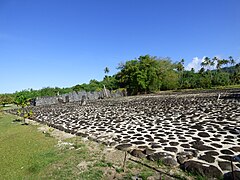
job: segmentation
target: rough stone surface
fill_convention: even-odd
[[[157,152],[159,153],[154,153],[147,156],[147,159],[154,161],[162,160],[163,159],[169,157],[174,157],[170,154],[165,152]]]
[[[186,171],[190,172],[194,174],[198,174],[202,176],[206,176],[208,178],[221,178],[222,176],[222,172],[216,167],[212,165],[205,164],[198,162],[190,160],[191,161],[188,161],[181,165],[181,168]]]
[[[146,148],[143,150],[143,152],[146,156],[147,155],[151,154],[157,151],[152,149]]]
[[[199,131],[198,136],[203,137],[210,137],[210,135],[208,133],[204,132],[200,132]]]
[[[177,160],[180,165],[184,163],[186,161],[193,158],[193,153],[191,152],[181,152],[177,154]]]
[[[111,97],[115,98],[119,97],[123,97],[127,95],[127,93],[124,89],[124,91],[118,90],[110,92],[109,90],[106,90],[107,94],[107,96],[104,90],[98,92],[97,91],[93,92],[79,91],[81,92],[71,92],[67,94],[60,95],[51,97],[42,97],[36,98],[35,102],[33,103],[37,106],[46,105],[59,104],[71,102],[80,102],[81,104],[82,105],[86,105],[86,101],[89,100],[93,100],[102,99],[108,97],[108,98]]]
[[[100,92],[94,93],[81,92],[49,98],[50,105],[38,106],[33,107],[34,116],[34,120],[43,123],[60,130],[85,137],[125,151],[129,151],[129,149],[138,149],[142,150],[143,154],[149,157],[154,154],[159,152],[171,154],[171,158],[183,164],[191,157],[177,157],[177,154],[183,152],[192,153],[194,161],[204,162],[209,165],[214,165],[225,173],[223,166],[218,164],[219,161],[230,161],[232,157],[239,154],[240,138],[239,130],[240,114],[240,98],[229,98],[229,94],[237,93],[240,94],[240,89],[236,90],[213,91],[195,92],[178,92],[155,95],[147,95],[131,97],[104,99],[104,94]],[[85,105],[81,104],[81,100],[84,96],[87,100]],[[234,166],[239,167],[239,162],[234,162]],[[222,93],[222,98],[218,99],[218,93]],[[17,114],[16,110],[9,110],[9,112]]]
[[[225,149],[221,150],[222,155],[223,154],[231,155],[235,154],[231,151],[227,149]]]
[[[231,171],[232,170],[231,167],[231,162],[227,161],[219,161],[218,164],[221,169],[225,171]],[[234,165],[234,169],[237,169],[235,167]]]
[[[171,157],[167,157],[162,159],[163,164],[171,167],[175,167],[179,165],[175,159]]]
[[[133,157],[134,156],[140,158],[144,158],[146,155],[142,152],[144,151],[137,149],[132,150],[130,153]]]
[[[233,179],[232,172],[225,173],[224,176],[224,180],[231,180],[235,179],[236,180],[240,180],[240,171],[234,171],[234,177]]]
[[[207,154],[199,156],[199,159],[203,160],[209,163],[214,163],[215,162],[215,158],[209,154]]]
[[[240,152],[240,146],[235,146],[229,149],[233,150],[232,151],[236,152]]]
[[[165,152],[157,152],[159,153],[154,153],[147,156],[147,159],[154,161],[160,161],[165,165],[169,166],[174,167],[179,165],[175,159],[172,155]]]
[[[119,150],[126,150],[133,145],[129,144],[119,144],[121,145],[117,145],[115,148]]]

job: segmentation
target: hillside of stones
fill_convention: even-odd
[[[179,166],[183,169],[189,171],[193,170],[207,177],[219,177],[231,171],[231,162],[232,157],[240,154],[240,89],[234,89],[236,90],[187,92],[188,93],[179,92],[154,95],[135,96],[111,99],[105,99],[93,101],[88,101],[86,105],[82,106],[78,102],[73,103],[59,104],[33,107],[34,115],[35,120],[66,132],[85,137],[110,146],[114,146],[118,149],[125,150],[137,157],[142,158],[146,158],[153,161],[160,161],[164,164],[174,167]],[[233,161],[235,171],[240,168],[240,163]]]

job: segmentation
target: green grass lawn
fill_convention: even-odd
[[[13,123],[13,121],[16,117],[9,115],[3,115],[0,118],[0,151],[1,155],[0,166],[0,175],[1,179],[34,179],[42,169],[43,169],[50,163],[58,159],[54,146],[58,142],[53,138],[46,138],[44,134],[43,134],[38,131],[36,126],[25,126],[20,123]]]

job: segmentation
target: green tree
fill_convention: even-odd
[[[27,109],[28,106],[30,106],[30,103],[31,99],[26,97],[27,96],[22,95],[18,95],[20,96],[17,96],[14,102],[17,106],[20,106],[20,109],[18,111],[19,116],[22,117],[23,117],[23,124],[27,124],[26,123],[25,119],[28,118],[30,118],[33,114],[31,109]]]
[[[236,64],[234,68],[234,72],[231,79],[232,79],[232,83],[235,84],[240,84],[240,63],[238,64]]]
[[[5,104],[9,104],[13,103],[14,99],[13,100],[13,95],[9,94],[4,94],[0,95],[0,104],[3,106],[7,105]]]
[[[230,77],[229,73],[225,72],[217,72],[214,76],[213,81],[213,85],[216,86],[225,86],[230,84]]]
[[[212,82],[213,76],[211,68],[212,69],[213,69],[216,61],[218,61],[218,59],[219,58],[215,57],[211,59],[209,57],[205,57],[203,63],[202,61],[201,65],[203,69],[204,67],[208,69],[207,70],[205,74],[202,71],[202,75],[204,75],[204,77],[200,78],[203,80],[201,81],[206,81],[208,84],[205,86],[210,87]],[[209,80],[204,80],[207,78],[209,78]]]
[[[184,75],[184,61],[186,60],[182,59],[181,61],[176,64],[176,68],[179,74],[179,79],[180,87],[181,89],[183,85]]]
[[[195,73],[195,71],[193,67],[190,71],[184,71],[184,76],[183,83],[181,88],[188,89],[193,88],[197,88],[198,84],[197,86],[197,82],[198,80],[201,75],[197,73]]]
[[[226,66],[231,62],[229,60],[225,59],[221,60],[223,61],[223,65],[227,65]]]
[[[103,84],[100,82],[94,79],[91,79],[93,80],[89,80],[91,81],[89,82],[87,91],[92,91],[90,92],[97,91],[101,91],[103,87]]]
[[[82,86],[78,84],[79,85],[76,85],[72,87],[73,91],[78,92],[82,90],[84,90]]]
[[[211,85],[211,81],[208,75],[207,74],[203,74],[203,75],[198,77],[197,81],[197,85],[196,88],[210,88],[212,84]]]
[[[108,97],[106,89],[106,85],[107,87],[107,89],[111,89],[109,85],[109,76],[107,75],[109,72],[110,71],[108,67],[105,67],[104,72],[106,74],[104,79],[106,80],[102,82],[106,82],[106,84],[103,83],[103,87],[106,95]]]
[[[102,82],[100,83],[106,85],[106,88],[112,90],[118,89],[119,87],[118,82],[116,78],[116,75],[112,75],[114,76],[105,76]]]
[[[199,71],[198,73],[201,74],[203,74],[205,70],[203,66]]]
[[[105,67],[104,72],[106,74],[108,74],[110,71],[108,67]]]
[[[209,57],[205,57],[203,61],[202,63],[201,61],[201,66],[204,68],[208,68],[206,69],[210,70],[211,64],[211,59]]]
[[[179,81],[178,74],[176,72],[172,71],[167,71],[164,78],[163,77],[162,85],[161,89],[163,90],[176,89],[179,87],[179,83],[178,79]]]
[[[231,62],[230,61],[226,59],[218,59],[216,67],[218,71],[220,71],[222,67],[222,66],[227,65]]]
[[[119,81],[120,87],[122,87],[126,88],[129,94],[134,94],[152,92],[156,91],[161,90],[161,88],[165,89],[169,87],[164,85],[163,84],[164,80],[168,77],[169,74],[171,74],[175,81],[175,73],[177,76],[177,73],[173,70],[176,68],[169,58],[161,58],[161,59],[153,56],[145,55],[146,56],[141,56],[137,59],[131,60],[126,62],[125,64],[123,63],[117,68],[121,70],[120,71],[116,76],[117,80]]]
[[[223,64],[223,61],[219,59],[217,62],[217,63],[216,67],[218,71],[220,70]]]
[[[232,56],[229,56],[229,63],[233,66],[234,66],[236,62],[235,61]]]

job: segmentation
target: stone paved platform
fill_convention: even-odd
[[[212,166],[222,173],[231,171],[230,161],[233,156],[240,154],[240,99],[229,96],[225,96],[219,99],[218,93],[200,93],[198,94],[183,94],[165,95],[145,96],[129,97],[89,102],[84,106],[77,104],[54,105],[34,108],[35,120],[45,123],[51,126],[70,133],[80,135],[106,144],[120,149],[127,150],[133,155],[141,157],[146,157],[151,160],[160,160],[164,163],[171,166],[184,165],[185,161],[197,162],[205,166]],[[234,169],[240,169],[240,163],[234,161]]]

